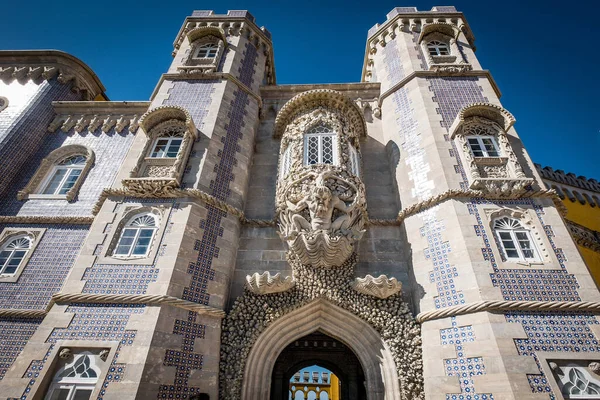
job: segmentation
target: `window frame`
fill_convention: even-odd
[[[86,155],[76,154],[64,158],[59,162],[54,164],[40,185],[38,191],[38,195],[47,196],[66,196],[68,192],[77,186],[79,180],[83,174],[87,161]],[[45,193],[53,179],[59,170],[66,170],[67,172],[61,180],[54,193]],[[79,171],[79,172],[75,180],[65,193],[60,193],[63,189],[68,180],[71,175],[72,171]],[[85,161],[81,164],[61,165],[62,162],[75,157],[82,157]]]
[[[500,150],[499,144],[494,135],[466,135],[466,140],[472,155],[476,158],[493,158],[502,157],[502,154]],[[491,139],[491,142],[497,154],[495,155],[489,155],[488,150],[483,142],[483,139]],[[472,139],[476,139],[478,144],[483,155],[479,156],[475,154],[475,151],[470,141]]]
[[[206,41],[206,42],[195,45],[193,50],[192,59],[197,60],[216,60],[219,53],[219,43],[212,41]],[[209,49],[206,56],[201,57],[197,54],[202,50],[203,50],[208,47]],[[213,56],[210,56],[212,51]]]
[[[62,368],[55,372],[43,398],[45,400],[51,400],[54,392],[61,389],[70,389],[65,400],[73,400],[78,388],[79,389],[90,389],[90,395],[89,399],[91,399],[102,374],[102,370],[99,365],[97,365],[96,355],[88,351],[84,351],[73,356],[73,361],[65,364]],[[91,359],[90,368],[96,373],[96,378],[68,377],[60,377],[58,376],[66,370],[68,365],[70,369],[80,358],[87,356]]]
[[[8,227],[0,232],[0,251],[12,241],[19,237],[27,236],[30,240],[30,246],[27,253],[25,254],[15,272],[11,274],[0,274],[0,282],[17,282],[22,273],[33,255],[45,232],[46,232],[46,228],[26,228],[26,229],[14,227]]]
[[[500,252],[504,257],[506,262],[522,262],[537,263],[542,261],[541,254],[531,234],[529,229],[525,228],[519,219],[509,216],[504,215],[496,218],[492,221],[493,230],[496,237]],[[505,244],[505,239],[502,238],[501,233],[508,233],[513,246],[512,250],[514,249],[517,253],[519,257],[510,257]],[[497,225],[499,221],[505,219],[516,222],[520,227],[511,229],[507,228],[498,228]],[[529,249],[524,249],[520,243],[524,240],[517,237],[517,233],[524,233],[529,244]],[[531,250],[533,254],[532,258],[524,256],[524,250]]]
[[[428,54],[432,57],[438,57],[451,56],[452,54],[451,48],[449,44],[443,41],[435,39],[432,39],[427,42],[425,47],[427,48]],[[447,52],[447,54],[441,54],[440,51],[441,48],[445,48]],[[436,51],[436,54],[432,54],[431,50],[433,49]],[[435,43],[437,44],[432,44]]]
[[[304,132],[303,139],[303,166],[322,165],[339,165],[339,153],[338,149],[339,143],[337,132],[332,127],[325,123],[321,122],[313,124]],[[332,150],[332,163],[327,163],[323,162],[324,155],[323,154],[323,139],[326,137],[331,137],[332,143],[331,142]],[[313,163],[309,163],[309,142],[311,138],[317,138],[317,162]],[[329,131],[326,132],[309,132],[319,126],[323,127]]]
[[[17,234],[9,237],[0,247],[0,257],[2,253],[10,251],[10,255],[6,259],[6,260],[0,267],[0,277],[14,277],[23,266],[24,262],[26,263],[29,258],[28,256],[32,249],[34,242],[33,238],[26,234]],[[11,250],[7,250],[7,247],[12,243],[16,241],[25,238],[28,240],[29,244],[21,258],[18,265],[15,268],[14,272],[10,273],[6,273],[5,271],[7,268],[8,264],[13,258],[15,252],[24,250],[22,248],[18,248]]]
[[[147,158],[152,159],[176,159],[180,152],[183,144],[183,140],[184,140],[183,136],[175,135],[170,136],[160,136],[156,137],[151,147],[150,148],[150,152]],[[160,140],[167,140],[167,144],[165,146],[166,150],[162,156],[154,155],[156,153],[156,149]],[[174,140],[178,140],[180,141],[179,145],[177,149],[177,153],[173,156],[167,156],[169,148]]]
[[[116,258],[127,259],[134,259],[147,258],[151,252],[151,249],[160,227],[160,222],[157,215],[151,212],[146,211],[146,212],[137,213],[128,219],[128,220],[123,226],[118,233],[118,238],[111,255]],[[140,235],[143,230],[152,230],[152,234],[149,238],[147,246],[143,254],[134,254],[136,247],[139,243]],[[127,253],[116,253],[122,245],[121,242],[125,237],[124,235],[127,230],[136,230]],[[140,226],[135,227],[131,225],[134,221],[145,216],[150,217],[154,220],[154,227]]]

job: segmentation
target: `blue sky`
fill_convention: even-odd
[[[32,0],[25,2],[5,1],[0,29],[0,49],[59,49],[75,55],[92,67],[107,88],[107,93],[111,100],[147,100],[162,73],[166,70],[171,60],[172,43],[185,17],[195,9],[211,9],[223,14],[229,9],[248,9],[256,18],[258,24],[267,26],[273,36],[278,84],[356,82],[360,79],[367,30],[377,22],[383,22],[387,13],[395,6],[415,6],[420,10],[430,10],[433,5],[454,5],[465,14],[476,38],[477,55],[484,68],[489,69],[503,94],[502,103],[517,119],[516,128],[535,162],[600,180],[600,121],[598,64],[600,58],[596,43],[600,30],[593,2],[577,1],[506,0],[501,2],[462,0],[451,2],[396,1],[380,0],[376,2],[323,0],[318,2],[234,1],[154,1],[112,0],[97,2],[68,1],[54,2]]]

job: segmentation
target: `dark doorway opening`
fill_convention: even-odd
[[[338,390],[339,400],[366,400],[365,377],[359,360],[350,348],[340,341],[320,332],[314,332],[289,344],[277,358],[272,375],[271,400],[290,400],[291,384],[296,383],[306,383],[316,385],[321,383],[323,376],[317,377],[311,373],[306,380],[303,369],[312,366],[317,366],[329,371],[338,379]],[[301,381],[295,382],[298,377],[297,372],[302,372],[299,377]],[[316,377],[318,382],[314,382]],[[315,399],[320,400],[320,396]]]

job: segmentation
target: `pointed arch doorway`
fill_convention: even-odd
[[[374,328],[353,314],[323,299],[318,299],[283,316],[274,322],[261,333],[252,347],[247,359],[242,384],[242,400],[262,400],[271,399],[272,377],[278,357],[290,344],[314,332],[320,332],[345,344],[354,354],[358,360],[364,374],[364,386],[367,400],[393,400],[400,399],[400,387],[396,368],[391,351]]]
[[[292,394],[291,400],[301,399],[356,400],[367,400],[364,373],[359,360],[348,346],[324,333],[317,331],[292,342],[280,353],[274,366],[272,375],[271,400],[289,400]],[[303,393],[298,397],[298,391]],[[319,373],[324,369],[328,371]],[[333,383],[337,387],[331,387]],[[326,397],[323,392],[327,393]]]

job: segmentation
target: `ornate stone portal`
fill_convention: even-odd
[[[299,94],[288,102],[279,112],[275,125],[275,135],[282,135],[276,207],[280,237],[289,245],[288,260],[292,268],[292,277],[272,276],[268,271],[247,276],[246,292],[236,300],[223,325],[220,382],[221,397],[225,399],[268,399],[273,357],[265,354],[265,346],[276,355],[279,349],[270,345],[273,330],[278,342],[296,340],[293,326],[306,320],[294,318],[319,303],[333,311],[334,318],[349,330],[352,325],[349,320],[356,319],[356,332],[350,334],[347,345],[360,331],[373,330],[374,337],[367,341],[376,347],[365,351],[365,343],[354,346],[365,369],[367,398],[378,398],[385,392],[385,398],[404,399],[423,399],[422,361],[420,331],[407,305],[401,298],[401,282],[387,276],[356,278],[353,273],[357,261],[355,245],[363,235],[367,213],[364,186],[360,178],[359,138],[365,134],[363,114],[353,101],[333,90],[316,90]],[[344,335],[329,327],[326,319],[320,322],[325,312],[314,312],[313,326],[308,328],[312,333],[316,329],[340,338]],[[254,387],[251,381],[258,381],[260,388]],[[290,335],[283,333],[287,329],[293,329]]]

